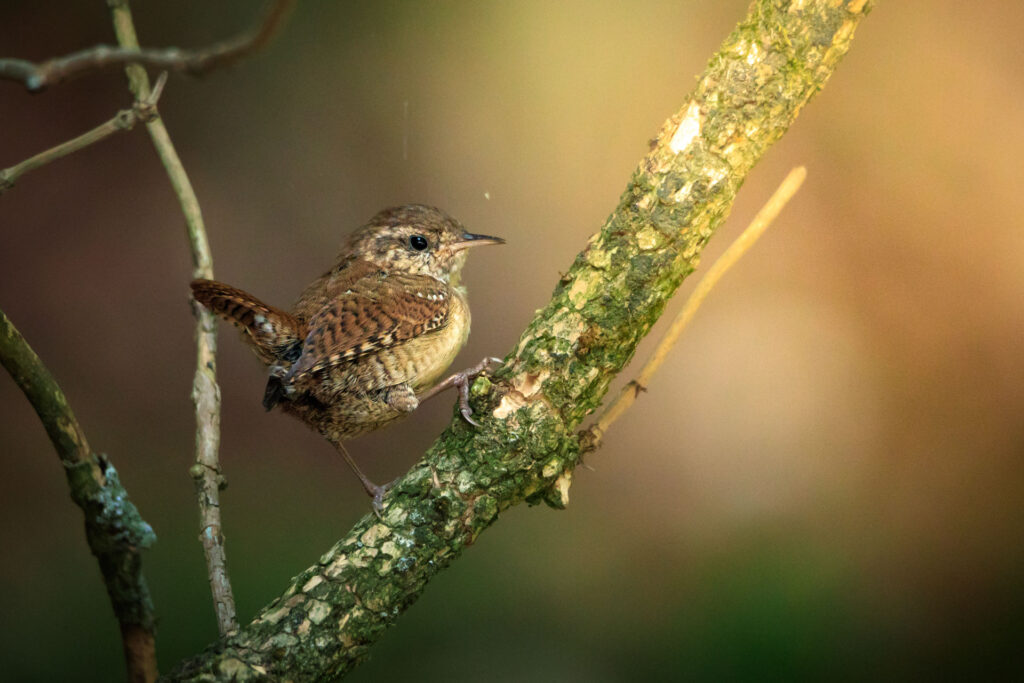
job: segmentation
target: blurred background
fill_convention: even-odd
[[[1024,672],[1024,194],[1019,187],[1024,149],[1024,8],[1008,0],[973,4],[939,0],[927,4],[884,2],[864,21],[835,77],[749,177],[728,220],[706,250],[705,267],[734,239],[790,168],[804,163],[810,178],[773,228],[712,294],[655,382],[577,474],[568,510],[513,508],[428,589],[350,680],[615,681],[653,679],[914,677]],[[172,75],[159,106],[203,204],[218,278],[284,306],[329,265],[345,234],[383,207],[415,200],[442,206],[475,231],[505,236],[508,246],[474,253],[465,273],[474,309],[473,335],[456,366],[507,353],[573,258],[615,205],[648,140],[680,105],[710,56],[748,8],[745,1],[335,3],[308,0],[269,50],[200,81]],[[160,618],[158,654],[165,670],[215,639],[191,479],[193,324],[187,303],[190,264],[179,207],[144,130],[115,137],[26,176],[0,200],[0,304],[59,379],[94,448],[109,455],[159,540],[144,558]],[[22,394],[5,375],[0,377],[2,635],[0,666],[8,680],[117,680],[123,676],[118,631],[55,454]],[[221,331],[222,460],[230,484],[222,499],[229,564],[241,619],[247,620],[369,510],[369,502],[332,447],[298,422],[260,407],[265,374],[233,329]],[[6,167],[97,125],[131,103],[121,73],[88,76],[33,97],[11,82],[0,82],[0,166]],[[39,60],[114,40],[105,3],[7,0],[0,11],[0,53]],[[203,46],[251,24],[260,2],[135,2],[137,28],[145,45]],[[395,427],[350,444],[372,478],[387,481],[415,462],[450,417],[452,399],[441,399]],[[696,279],[692,278],[638,355],[643,358]]]

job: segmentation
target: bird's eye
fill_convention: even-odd
[[[417,234],[411,236],[409,239],[409,246],[416,251],[425,251],[429,245],[427,239],[422,235]]]

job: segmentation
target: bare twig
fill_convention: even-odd
[[[165,84],[167,75],[164,71],[160,76],[152,92],[148,97],[142,100],[137,100],[131,108],[119,111],[112,119],[73,139],[60,144],[8,168],[0,170],[0,194],[12,188],[17,180],[26,173],[58,159],[96,143],[119,131],[133,129],[136,123],[149,121],[157,116],[156,105]]]
[[[98,560],[111,603],[120,625],[129,678],[134,683],[153,681],[157,674],[155,647],[155,619],[153,606],[141,568],[140,550],[150,546],[157,540],[153,530],[141,517],[120,482],[116,471],[106,457],[92,453],[85,435],[58,384],[26,341],[6,316],[0,311],[0,362],[25,394],[42,422],[64,467],[72,498],[85,514],[87,540],[91,550]]]
[[[609,427],[633,404],[640,393],[646,390],[653,375],[658,370],[709,293],[721,278],[750,248],[771,224],[800,187],[806,177],[806,168],[801,166],[793,169],[787,176],[744,231],[715,262],[698,284],[642,369],[638,377],[625,385],[616,398],[603,412],[597,421],[588,429],[581,431],[581,439],[584,452],[596,450]]]
[[[198,76],[238,61],[264,47],[283,24],[296,0],[273,0],[268,6],[260,23],[235,37],[202,49],[184,50],[178,48],[146,49],[123,44],[119,47],[101,45],[40,63],[17,59],[0,59],[0,78],[22,82],[29,91],[37,92],[87,72],[135,64],[180,72]],[[126,0],[108,0],[114,10]]]
[[[219,631],[223,635],[237,630],[235,604],[227,572],[227,564],[219,505],[219,492],[224,482],[218,458],[220,409],[220,393],[216,378],[216,322],[213,315],[194,303],[193,312],[197,319],[196,342],[197,355],[192,394],[196,418],[196,461],[190,471],[195,480],[200,514],[200,540],[203,545]],[[185,219],[193,263],[192,278],[213,279],[212,258],[197,197],[162,120],[157,118],[147,123],[147,129],[179,200]],[[111,3],[113,22],[119,43],[126,48],[137,48],[138,42],[127,0],[117,0]],[[135,63],[126,68],[131,89],[137,99],[144,100],[150,96],[149,79],[144,69]],[[291,4],[278,2],[275,7]]]

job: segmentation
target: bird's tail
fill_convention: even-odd
[[[300,354],[305,335],[300,321],[292,315],[266,304],[244,291],[216,281],[198,279],[191,282],[193,297],[205,307],[242,330],[246,339],[260,358],[267,364],[296,361]]]

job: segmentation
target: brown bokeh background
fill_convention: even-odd
[[[568,511],[521,507],[507,512],[384,637],[352,680],[616,680],[735,677],[786,678],[988,673],[1024,668],[1024,193],[1020,189],[1024,134],[1024,12],[1018,2],[882,2],[864,23],[834,78],[747,180],[729,220],[706,250],[705,265],[725,248],[793,165],[806,164],[810,179],[779,221],[711,296],[657,379],[576,478]],[[218,277],[284,305],[329,264],[344,234],[384,206],[416,200],[441,205],[475,231],[506,236],[508,246],[474,253],[465,273],[474,309],[474,333],[457,365],[508,352],[559,276],[614,205],[649,138],[682,101],[710,55],[746,10],[747,1],[330,3],[307,0],[272,48],[235,68],[198,81],[172,76],[160,106],[205,211]],[[0,304],[60,380],[94,447],[109,454],[159,541],[144,559],[160,618],[159,657],[165,668],[215,639],[188,466],[192,461],[190,267],[179,208],[145,133],[136,129],[30,174],[0,200]],[[122,675],[117,630],[56,457],[21,392],[0,376],[3,624],[0,663],[6,680],[116,680]],[[263,374],[231,329],[222,332],[223,462],[230,484],[223,498],[229,558],[241,619],[248,619],[368,510],[368,501],[331,447],[295,421],[260,409]],[[79,79],[36,96],[0,82],[0,166],[7,166],[92,127],[129,103],[123,76],[113,73]],[[8,0],[0,11],[0,52],[39,60],[112,39],[105,3]],[[247,24],[260,3],[134,3],[140,37],[149,45],[202,45]],[[371,475],[385,481],[413,463],[450,416],[451,401],[443,398],[398,426],[351,444]]]

